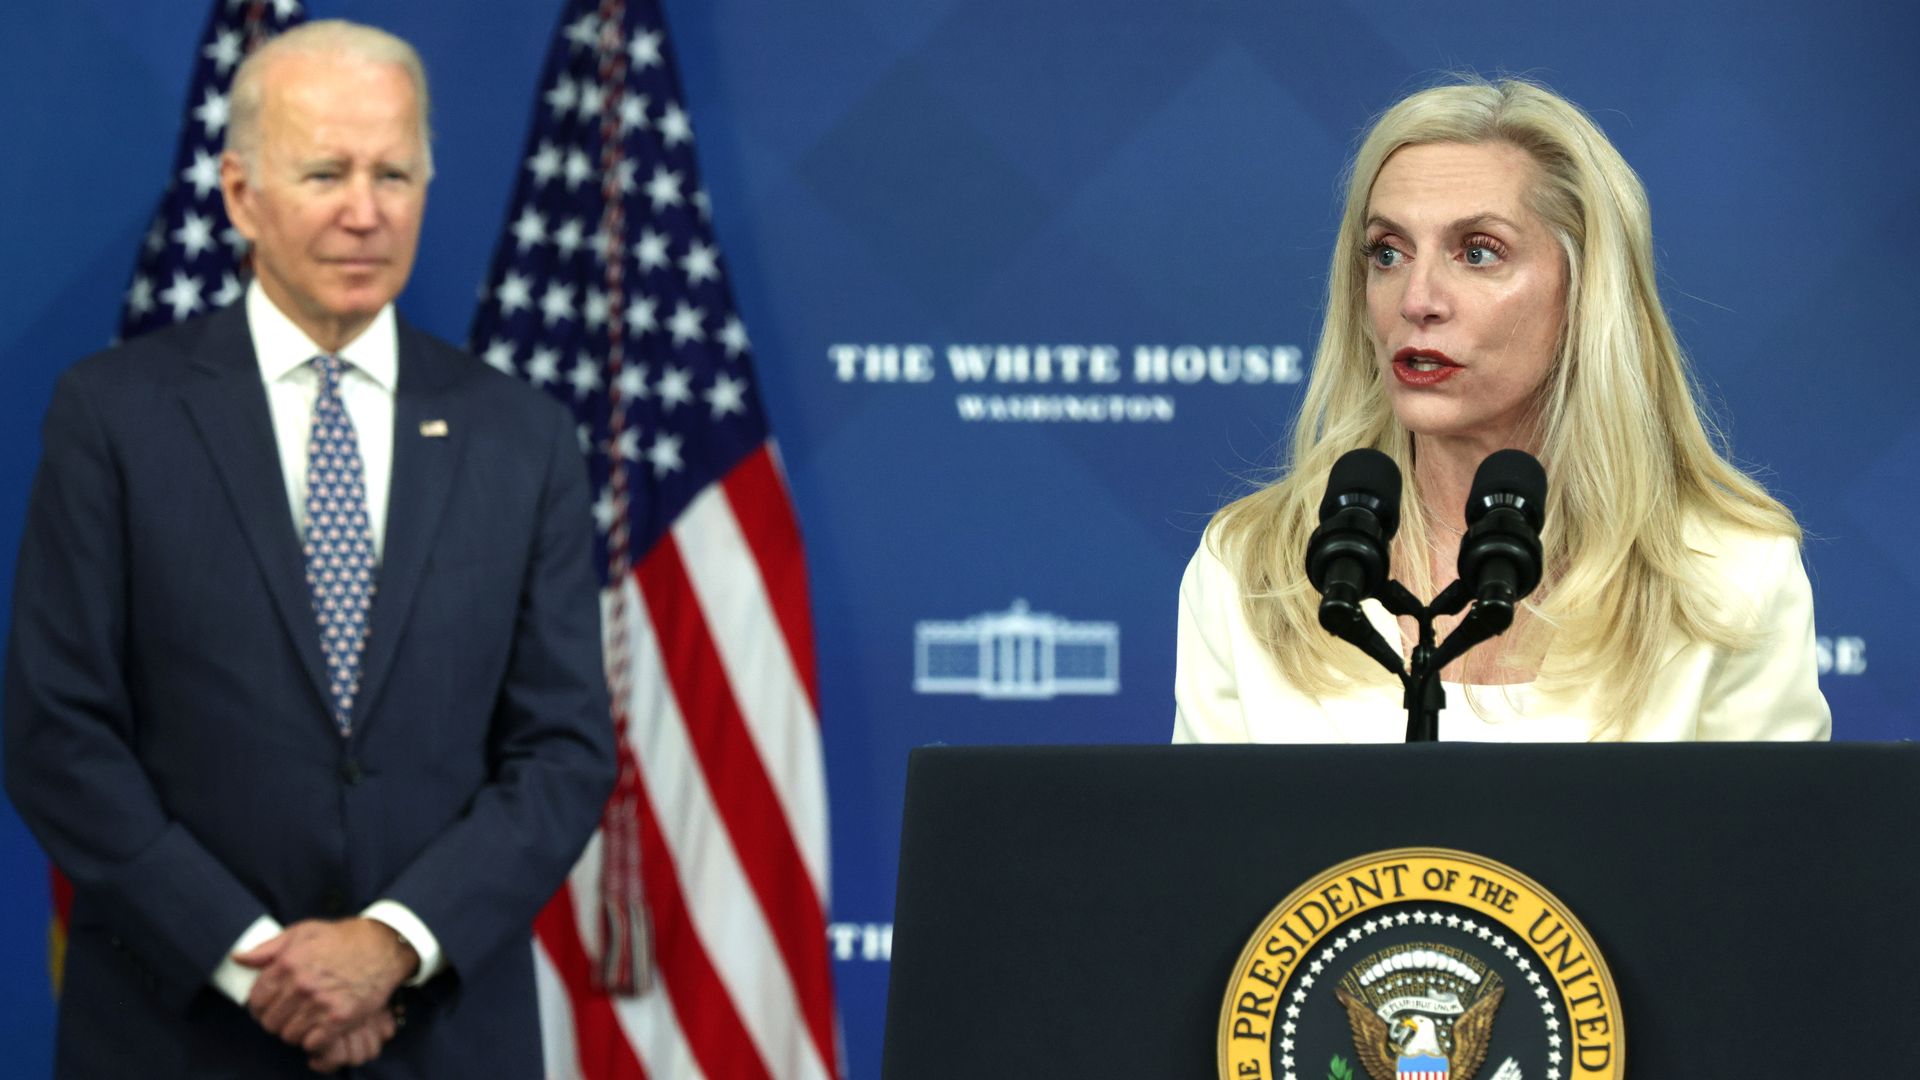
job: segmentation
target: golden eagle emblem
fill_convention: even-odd
[[[1487,1054],[1494,1019],[1505,991],[1498,974],[1472,954],[1446,945],[1418,943],[1395,946],[1372,954],[1347,972],[1334,994],[1346,1010],[1357,1058],[1373,1080],[1473,1080]]]
[[[1618,994],[1593,939],[1559,900],[1517,870],[1472,853],[1443,848],[1407,847],[1374,852],[1339,863],[1299,886],[1266,916],[1244,946],[1222,1003],[1217,1042],[1217,1080],[1571,1080],[1623,1080],[1625,1053]]]

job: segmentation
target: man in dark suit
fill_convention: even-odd
[[[398,321],[391,305],[410,272],[430,174],[424,78],[412,49],[378,30],[323,21],[267,43],[237,73],[222,185],[235,227],[251,244],[255,278],[243,304],[88,358],[64,375],[54,393],[22,545],[6,671],[5,781],[18,809],[75,887],[56,1052],[61,1076],[299,1075],[373,1061],[367,1075],[534,1077],[542,1072],[528,927],[586,841],[614,776],[585,476],[571,419],[540,394]]]

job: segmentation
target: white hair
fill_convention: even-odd
[[[301,24],[265,41],[244,59],[236,71],[230,93],[225,149],[234,152],[252,173],[256,161],[260,137],[260,118],[264,104],[266,72],[277,59],[289,55],[328,56],[399,67],[411,82],[414,92],[424,174],[430,180],[433,171],[429,117],[429,94],[424,67],[418,54],[409,43],[383,29],[334,18]]]

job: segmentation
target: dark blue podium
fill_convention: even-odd
[[[1609,964],[1620,1002],[1627,1076],[1661,1079],[1912,1075],[1920,974],[1920,747],[1911,744],[1546,746],[1431,744],[1418,746],[932,748],[915,751],[909,765],[883,1072],[889,1080],[1124,1077],[1212,1079],[1226,987],[1248,939],[1289,892],[1328,868],[1368,852],[1421,845],[1474,852],[1525,872],[1576,912]]]

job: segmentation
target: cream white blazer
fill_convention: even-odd
[[[1631,737],[1643,741],[1748,740],[1815,741],[1831,737],[1831,711],[1817,684],[1811,589],[1794,540],[1725,529],[1690,531],[1689,542],[1714,568],[1715,590],[1697,601],[1733,615],[1761,633],[1758,648],[1739,654],[1675,637]],[[1185,572],[1179,594],[1174,743],[1381,743],[1402,741],[1407,723],[1399,686],[1382,683],[1333,698],[1313,698],[1287,683],[1255,640],[1244,618],[1239,582],[1211,549],[1204,537]],[[1442,741],[1558,742],[1589,741],[1605,688],[1597,688],[1578,700],[1551,701],[1528,685],[1471,687],[1473,707],[1461,685],[1444,683],[1447,699],[1438,730]],[[1389,642],[1401,641],[1396,619],[1375,600],[1364,605],[1374,625]]]

